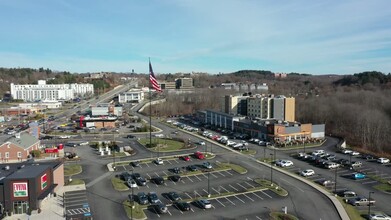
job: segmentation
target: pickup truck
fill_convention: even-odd
[[[369,204],[372,205],[375,203],[375,200],[371,199],[371,200],[366,199],[368,198],[362,197],[358,197],[356,198],[355,198],[348,200],[348,203],[354,206],[368,206]]]

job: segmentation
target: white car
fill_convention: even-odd
[[[69,139],[71,137],[67,135],[62,135],[57,138],[64,139]]]
[[[317,155],[323,154],[326,152],[323,150],[317,150],[313,152],[312,151],[312,155],[316,156]]]
[[[277,160],[276,165],[283,167],[286,167],[293,166],[293,162],[289,160]]]
[[[350,154],[354,151],[347,149],[345,149],[341,151],[343,152],[341,153],[346,154]]]
[[[208,200],[204,199],[202,199],[198,201],[198,205],[199,204],[201,208],[205,209],[209,209],[213,207],[212,206],[211,204]]]
[[[202,146],[205,146],[205,142],[203,141],[199,141],[198,144]]]
[[[134,180],[129,180],[128,179],[127,184],[129,187],[130,188],[137,188],[138,185],[137,184]]]
[[[308,169],[304,170],[300,173],[302,177],[303,176],[306,177],[311,176],[315,174],[315,171],[311,169]]]
[[[369,217],[370,220],[391,220],[391,217],[387,215],[383,214],[371,214]]]
[[[378,163],[385,164],[390,162],[390,159],[386,158],[378,158],[377,161]]]
[[[159,165],[162,165],[163,164],[163,160],[160,158],[156,158],[158,159],[154,160],[155,163]]]
[[[158,138],[163,138],[164,136],[164,134],[155,134],[154,136]]]
[[[352,151],[350,154],[353,156],[357,156],[361,154],[360,153],[356,151]]]

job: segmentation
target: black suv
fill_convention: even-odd
[[[154,184],[160,185],[164,184],[164,179],[161,177],[153,177],[151,180],[151,182],[156,183]]]

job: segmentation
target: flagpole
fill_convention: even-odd
[[[152,83],[150,79],[149,80],[149,98],[150,102],[149,105],[150,113],[149,111],[150,118],[149,116],[150,122],[150,126],[149,130],[150,132],[149,143],[150,145],[148,146],[152,147],[152,117],[151,119],[152,113],[152,102],[151,104],[152,99],[152,95],[151,91],[152,87]],[[150,66],[151,65],[150,61],[150,57],[149,60],[149,71],[151,71]],[[151,73],[151,72],[149,74],[149,78]]]

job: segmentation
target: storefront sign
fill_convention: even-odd
[[[41,190],[42,190],[47,187],[47,175],[45,172],[45,174],[41,176]]]
[[[25,183],[13,183],[13,193],[14,197],[27,197],[28,195],[28,184],[27,182]]]

